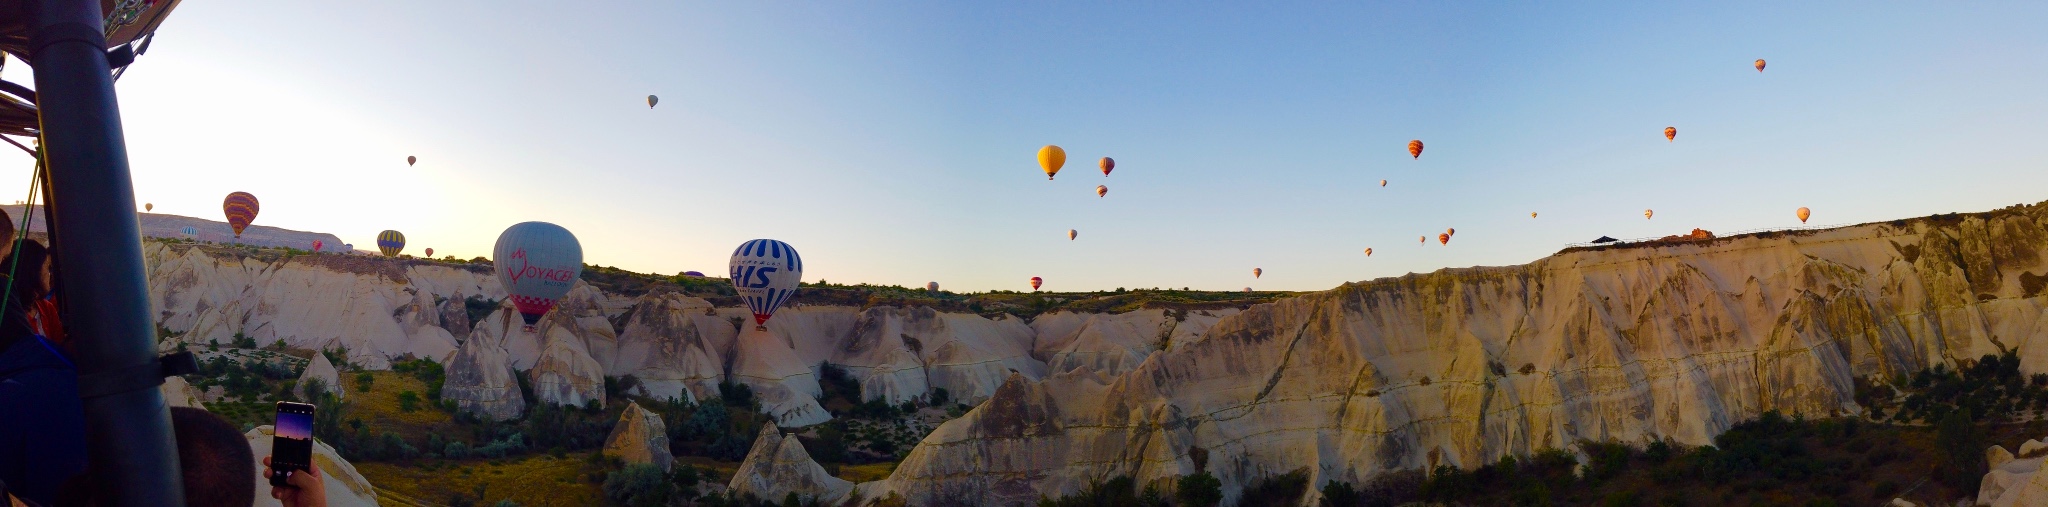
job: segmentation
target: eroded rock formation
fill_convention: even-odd
[[[754,442],[746,459],[740,464],[728,486],[729,490],[736,494],[750,494],[763,499],[781,499],[792,493],[798,495],[800,501],[808,502],[817,499],[837,499],[851,491],[853,484],[831,475],[810,458],[799,440],[793,436],[786,436],[773,424],[765,426]]]
[[[658,415],[641,407],[636,403],[631,403],[621,414],[620,420],[615,424],[602,451],[607,455],[617,457],[629,464],[655,464],[665,471],[671,468],[674,458],[669,449],[669,441],[665,424]]]

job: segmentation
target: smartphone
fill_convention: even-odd
[[[316,407],[310,404],[284,401],[278,401],[276,407],[271,464],[273,474],[270,479],[272,486],[289,487],[287,480],[292,473],[300,473],[310,469],[312,445],[312,428]]]

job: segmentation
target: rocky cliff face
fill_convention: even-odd
[[[761,499],[784,498],[793,492],[801,501],[838,498],[847,495],[852,489],[852,484],[829,474],[809,457],[799,440],[793,436],[785,436],[773,425],[766,425],[756,439],[746,459],[738,468],[727,487],[735,494],[751,494]]]
[[[1041,318],[1039,351],[1054,350],[1058,373],[1039,381],[1012,375],[985,404],[930,434],[876,491],[899,491],[914,504],[1029,503],[1041,494],[1072,493],[1093,480],[1128,474],[1143,483],[1196,472],[1191,456],[1200,449],[1231,497],[1256,478],[1305,468],[1317,479],[1357,482],[1382,471],[1448,464],[1467,467],[1583,440],[1641,442],[1660,438],[1701,445],[1734,423],[1768,410],[1817,415],[1860,413],[1851,396],[1854,377],[1891,375],[2015,348],[2029,372],[2048,366],[2040,291],[2048,282],[2042,255],[2048,213],[2039,205],[1970,216],[1944,216],[1827,230],[1568,251],[1522,266],[1458,269],[1350,284],[1333,290],[1251,307],[1146,358],[1137,358],[1130,330],[1106,331],[1091,345],[1084,329],[1062,346],[1053,330],[1096,328]]]
[[[605,455],[617,457],[629,464],[654,464],[666,471],[671,468],[674,458],[669,448],[669,441],[665,424],[658,415],[633,403],[626,408],[608,438],[603,451]]]

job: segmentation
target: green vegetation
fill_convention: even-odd
[[[1149,485],[1140,490],[1136,486],[1135,481],[1127,476],[1117,476],[1105,482],[1094,483],[1074,495],[1057,498],[1041,498],[1037,503],[1038,507],[1166,507],[1171,505],[1157,487]]]

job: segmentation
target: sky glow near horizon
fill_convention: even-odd
[[[1524,264],[1580,240],[1796,226],[1795,208],[1812,207],[1812,224],[1856,223],[2047,201],[2048,67],[2048,4],[1911,5],[1731,3],[1482,7],[1402,1],[1362,6],[872,3],[853,5],[668,3],[530,4],[188,0],[117,85],[138,196],[161,212],[219,220],[222,196],[248,190],[264,203],[256,224],[336,234],[365,250],[384,228],[405,232],[409,251],[484,257],[503,228],[527,220],[553,221],[578,235],[588,263],[656,273],[721,273],[733,248],[751,238],[779,238],[804,253],[807,281],[918,286],[934,280],[950,291],[1025,290],[1034,275],[1052,292],[1183,286],[1212,290],[1322,290],[1342,283],[1457,266]],[[27,158],[0,156],[0,196],[26,194]],[[1064,146],[1070,159],[1057,181],[1045,181],[1034,155],[1043,144]],[[1094,166],[1104,155],[1119,163],[1107,179]],[[1406,154],[1410,138],[1428,143],[1420,160]],[[10,64],[3,77],[23,83],[30,74]],[[1459,231],[1448,247],[1434,239],[1449,226]]]

